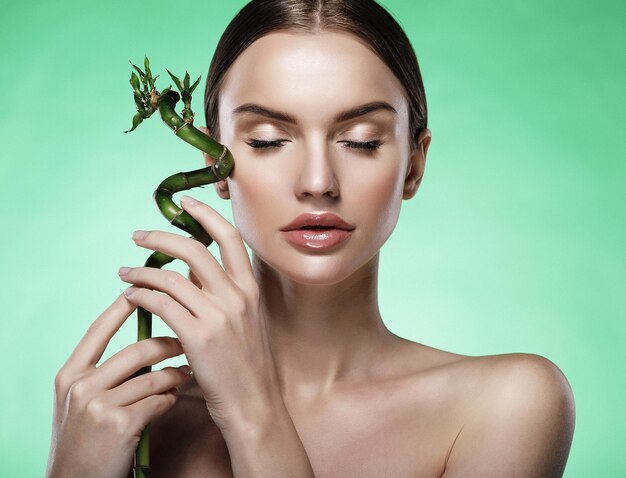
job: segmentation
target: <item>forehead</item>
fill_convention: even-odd
[[[326,32],[311,34],[307,33],[275,32],[262,37],[249,46],[237,59],[227,72],[220,94],[220,122],[235,121],[231,111],[243,103],[256,103],[292,113],[301,123],[317,121],[327,122],[339,111],[374,101],[382,101],[392,104],[401,117],[407,114],[403,88],[398,79],[377,55],[358,38],[348,33]]]

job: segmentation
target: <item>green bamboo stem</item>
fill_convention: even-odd
[[[231,173],[234,165],[233,156],[227,148],[193,126],[193,113],[191,109],[191,94],[199,82],[200,78],[190,87],[188,72],[182,82],[167,70],[181,92],[184,105],[181,116],[175,111],[175,107],[181,96],[169,87],[159,94],[154,87],[154,79],[151,74],[147,57],[144,58],[145,73],[133,64],[140,77],[132,73],[130,83],[133,88],[135,101],[138,111],[133,119],[132,131],[145,119],[150,117],[154,111],[158,110],[162,119],[175,133],[178,137],[215,159],[215,163],[209,167],[174,174],[162,181],[154,192],[153,197],[160,212],[170,223],[188,233],[207,247],[212,243],[213,239],[192,216],[175,204],[172,198],[175,193],[223,180]],[[136,452],[133,470],[135,478],[150,478],[150,428],[149,424],[143,430]],[[137,308],[138,341],[152,337],[152,313],[141,307]],[[149,256],[144,265],[146,267],[160,268],[176,259],[159,251],[155,251]],[[151,371],[151,366],[146,366],[137,371],[134,377]],[[144,87],[143,92],[140,88],[140,78]]]

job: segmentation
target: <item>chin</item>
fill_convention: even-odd
[[[340,283],[356,274],[366,273],[371,267],[375,267],[378,252],[368,259],[357,260],[354,256],[350,260],[334,255],[302,256],[295,258],[283,255],[278,262],[274,262],[268,257],[263,257],[255,253],[257,265],[263,272],[273,275],[278,275],[285,279],[304,285],[332,285]]]
[[[326,266],[322,268],[314,268],[314,267],[296,270],[282,270],[281,272],[283,276],[294,282],[304,285],[332,285],[340,283],[350,276],[349,271],[344,268],[335,267],[335,268]]]

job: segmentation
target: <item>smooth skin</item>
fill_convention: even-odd
[[[333,32],[310,34],[280,32],[266,35],[248,47],[228,70],[220,96],[219,140],[231,150],[237,162],[230,178],[215,185],[219,196],[232,201],[235,227],[206,204],[184,200],[181,205],[216,239],[222,263],[196,241],[170,232],[152,231],[136,245],[175,256],[189,265],[189,278],[167,270],[136,267],[119,276],[135,290],[129,297],[122,295],[96,321],[57,376],[55,416],[48,476],[126,476],[141,428],[151,420],[153,476],[272,477],[561,477],[574,433],[574,401],[568,382],[554,363],[537,355],[519,354],[473,357],[443,351],[398,337],[386,328],[378,310],[377,289],[379,253],[397,223],[402,201],[414,198],[422,178],[432,133],[424,129],[414,150],[410,147],[406,95],[399,81],[368,47],[349,34]],[[355,226],[352,236],[340,246],[326,252],[299,249],[285,241],[279,229],[303,212],[333,212]],[[133,344],[96,367],[109,339],[138,304],[162,318],[181,340],[156,338]],[[135,369],[184,352],[193,372],[191,379],[181,370],[167,369],[127,380]],[[396,111],[378,110],[339,123],[336,114],[373,101],[387,102]],[[290,115],[293,122],[252,112],[233,113],[239,106],[252,103]],[[355,149],[354,142],[381,141],[376,150]],[[277,141],[272,148],[253,148],[254,141]],[[243,241],[253,250],[250,261]]]

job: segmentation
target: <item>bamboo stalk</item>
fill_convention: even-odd
[[[234,159],[230,150],[193,126],[194,113],[191,108],[192,92],[200,82],[200,76],[193,85],[189,86],[189,74],[187,73],[182,81],[167,70],[181,94],[171,90],[171,85],[160,93],[155,89],[154,82],[158,76],[153,78],[149,66],[147,55],[144,60],[145,72],[130,62],[139,76],[132,72],[130,81],[137,109],[131,129],[125,132],[131,132],[140,124],[158,110],[162,119],[175,133],[178,137],[214,158],[216,162],[209,167],[174,174],[162,181],[154,192],[153,197],[158,209],[171,224],[191,234],[191,238],[195,239],[208,247],[213,240],[197,221],[174,203],[172,196],[176,193],[209,184],[225,179],[233,169]],[[143,429],[135,457],[133,472],[135,478],[150,478],[150,424]],[[152,337],[152,313],[138,306],[137,311],[138,341]],[[154,251],[146,261],[144,267],[160,268],[176,259],[159,251]],[[174,109],[182,95],[184,106],[180,116]],[[134,375],[137,376],[151,371],[151,366],[140,368]]]

